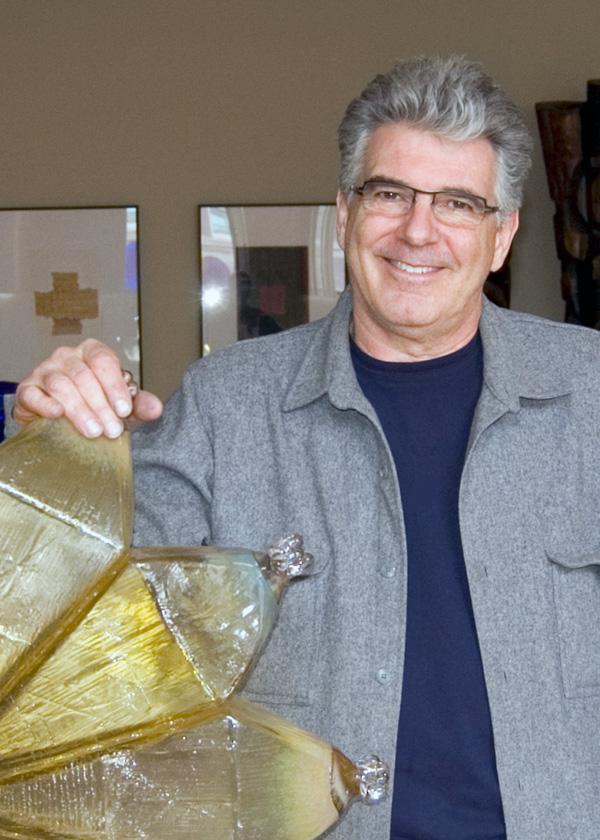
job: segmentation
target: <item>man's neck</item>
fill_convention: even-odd
[[[361,350],[370,356],[382,361],[399,362],[417,362],[448,355],[467,345],[478,331],[479,318],[466,325],[459,331],[451,331],[438,334],[429,329],[425,330],[405,330],[392,334],[370,323],[365,324],[357,319],[352,319],[350,331],[355,342]]]

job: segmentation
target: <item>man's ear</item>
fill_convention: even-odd
[[[489,271],[493,272],[499,270],[502,266],[510,249],[511,244],[519,226],[519,211],[515,210],[498,228],[496,232],[495,248],[493,261]]]
[[[345,238],[348,213],[348,205],[346,197],[339,190],[336,197],[336,205],[337,209],[336,220],[336,226],[337,240],[340,247],[343,251],[345,248]]]

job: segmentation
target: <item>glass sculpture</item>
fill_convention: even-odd
[[[133,495],[128,435],[115,440],[84,440],[64,421],[38,421],[0,447],[0,598],[0,840],[23,838],[54,840],[189,840],[313,840],[329,828],[355,797],[376,803],[387,789],[387,767],[373,756],[355,764],[328,743],[233,693],[264,643],[276,619],[284,586],[293,577],[306,573],[312,561],[297,535],[281,541],[262,554],[236,549],[188,547],[131,548]]]

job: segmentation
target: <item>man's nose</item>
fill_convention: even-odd
[[[413,244],[423,244],[436,240],[439,235],[439,224],[435,216],[431,197],[426,195],[416,195],[413,203],[407,214],[401,218],[398,228],[398,233],[405,239]]]

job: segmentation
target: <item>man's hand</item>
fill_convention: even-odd
[[[20,424],[27,424],[38,417],[55,418],[66,416],[80,433],[88,438],[98,437],[103,434],[110,438],[117,438],[125,428],[122,419],[131,415],[138,420],[150,420],[159,417],[162,412],[162,404],[159,398],[149,392],[139,391],[133,399],[125,381],[118,357],[109,347],[94,339],[88,339],[76,347],[64,347],[56,349],[49,358],[36,367],[30,375],[18,385],[13,412],[14,420]]]

